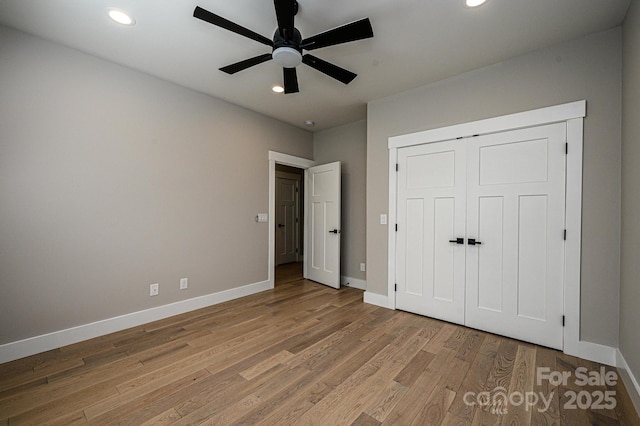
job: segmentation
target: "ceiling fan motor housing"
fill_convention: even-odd
[[[295,28],[291,38],[287,39],[282,35],[279,29],[275,32],[273,40],[274,44],[272,55],[273,60],[279,65],[285,68],[294,68],[302,62],[302,50],[300,47],[302,37],[299,31]]]

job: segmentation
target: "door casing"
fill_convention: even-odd
[[[281,153],[273,151],[269,151],[268,156],[269,166],[269,195],[268,232],[268,278],[269,288],[274,288],[275,282],[275,266],[276,262],[275,257],[275,218],[276,204],[275,197],[276,175],[276,163],[299,168],[305,170],[315,165],[313,160]],[[307,230],[305,225],[303,233],[303,241],[307,240]],[[307,254],[303,253],[303,259]],[[303,272],[306,276],[306,271]]]

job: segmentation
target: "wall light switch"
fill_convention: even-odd
[[[387,214],[381,214],[380,217],[380,224],[382,225],[386,225],[387,223]]]
[[[268,222],[268,214],[266,213],[261,213],[256,216],[256,221],[260,223],[264,223]]]
[[[188,278],[181,278],[180,281],[180,287],[179,285],[180,290],[183,290],[188,288]]]

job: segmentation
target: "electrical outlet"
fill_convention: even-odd
[[[188,288],[188,278],[181,278],[180,281],[180,290],[183,290]]]
[[[159,284],[157,283],[150,285],[150,296],[157,296],[159,293]]]
[[[365,263],[360,263],[360,271],[364,271],[363,272],[366,270],[366,267]]]

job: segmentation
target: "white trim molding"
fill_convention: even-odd
[[[563,349],[565,353],[609,365],[615,365],[616,359],[614,348],[580,340],[580,273],[581,249],[583,124],[587,108],[585,100],[575,102],[440,128],[392,137],[388,139],[389,159],[388,279],[387,296],[365,294],[365,302],[383,306],[383,297],[390,308],[395,310],[396,240],[395,230],[397,201],[397,188],[396,163],[399,148],[502,132],[555,123],[565,122],[567,126],[567,135],[568,151],[567,157],[566,208],[566,219],[567,239],[565,247],[565,275],[564,308],[566,319]]]
[[[362,290],[366,290],[366,281],[346,276],[341,276],[341,285],[359,289]]]
[[[47,351],[134,327],[225,302],[271,289],[268,280],[219,292],[124,315],[42,335],[6,344],[0,345],[0,364],[18,359]]]
[[[584,118],[586,114],[586,100],[575,102],[528,111],[492,118],[408,134],[389,138],[388,145],[389,149],[405,147],[461,138],[507,131],[530,127],[567,121],[573,119]]]
[[[294,156],[287,154],[280,153],[275,151],[269,151],[269,159],[279,164],[295,167],[299,168],[306,169],[315,165],[315,161],[308,159]]]
[[[389,300],[390,298],[384,295],[381,295],[367,291],[365,291],[363,295],[363,299],[364,303],[391,309],[395,309],[395,307],[392,307]]]
[[[389,149],[389,206],[387,222],[388,238],[388,277],[387,300],[388,306],[392,309],[396,308],[395,300],[396,272],[396,234],[395,225],[397,222],[396,208],[397,198],[397,177],[396,173],[397,155],[397,149]]]
[[[619,349],[616,352],[616,364],[629,395],[633,403],[637,413],[640,415],[640,385]]]

